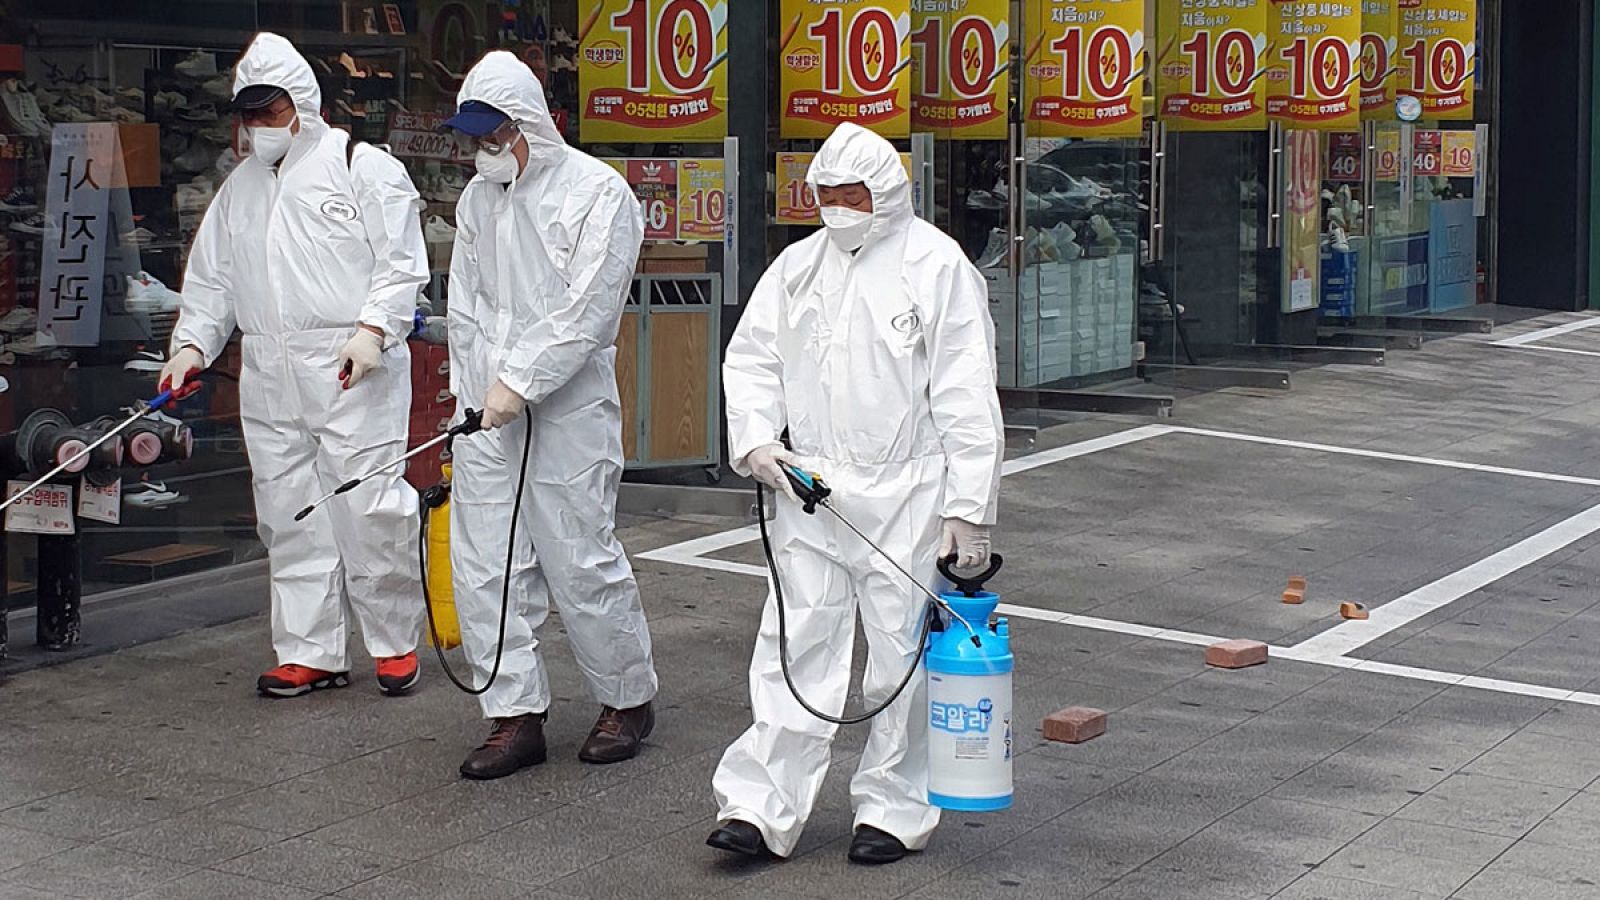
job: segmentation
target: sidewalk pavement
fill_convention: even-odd
[[[708,519],[652,520],[623,529],[650,613],[662,684],[656,732],[638,760],[598,769],[574,758],[597,708],[584,697],[556,618],[545,632],[554,688],[548,764],[494,783],[463,782],[455,767],[484,734],[474,706],[428,664],[420,692],[401,700],[380,698],[364,660],[350,689],[273,703],[253,696],[253,678],[271,662],[263,616],[0,681],[0,898],[571,898],[646,897],[1183,898],[1551,899],[1600,897],[1600,673],[1595,664],[1600,608],[1590,587],[1600,563],[1600,357],[1492,344],[1576,317],[1555,316],[1391,355],[1387,368],[1333,367],[1297,372],[1292,392],[1230,391],[1181,398],[1173,420],[1075,416],[1013,451],[996,544],[1009,563],[995,585],[1014,606],[1018,740],[1015,808],[1003,814],[946,816],[928,851],[883,869],[849,866],[847,778],[863,743],[860,728],[840,731],[832,774],[796,857],[782,864],[740,865],[702,845],[715,823],[708,779],[721,751],[750,720],[743,677],[762,599],[758,545],[734,542],[686,565],[681,544],[746,524]],[[1072,704],[1109,710],[1109,732],[1081,746],[1046,743],[1037,730],[1043,715]],[[1253,670],[1208,670],[1200,644],[1214,637],[1266,640],[1277,658]],[[1343,599],[1367,604],[1372,620],[1348,626],[1335,611]],[[1289,575],[1310,581],[1303,606],[1279,602]],[[1550,344],[1581,349],[1585,330]]]

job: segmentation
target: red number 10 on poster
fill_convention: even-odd
[[[580,28],[581,129],[584,141],[652,141],[669,132],[674,140],[719,140],[727,135],[726,42],[727,0],[598,0]]]
[[[1031,42],[1024,57],[1029,135],[1049,137],[1086,136],[1135,136],[1141,132],[1145,42],[1144,23],[1145,4],[1140,0],[1116,0],[1094,4],[1092,11],[1077,9],[1085,3],[1040,0],[1037,18],[1046,29]]]
[[[783,0],[781,17],[786,24],[780,38],[780,83],[783,100],[781,135],[785,138],[826,137],[840,122],[851,121],[891,138],[909,136],[911,101],[910,44],[911,20],[909,1],[868,3],[864,0],[843,0],[823,8],[807,0]]]

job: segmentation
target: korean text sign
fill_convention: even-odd
[[[779,58],[782,138],[826,138],[841,122],[853,122],[888,138],[904,138],[911,132],[911,0],[782,0]]]
[[[942,138],[961,140],[1004,139],[1007,133],[1006,115],[1011,93],[1009,70],[1011,54],[1010,0],[924,0],[913,5],[911,44],[913,58],[912,129],[918,132],[931,132]]]
[[[1302,0],[1273,0],[1269,46],[1275,50],[1269,74],[1268,116],[1291,127],[1319,130],[1349,130],[1358,127],[1360,118],[1362,39],[1362,14],[1356,0],[1344,2],[1306,2]]]
[[[1141,134],[1146,50],[1146,0],[1033,0],[1032,19],[1038,30],[1030,37],[1024,56],[1024,82],[1027,99],[1027,127],[1030,137],[1129,137]]]
[[[1269,21],[1268,0],[1158,0],[1160,49],[1156,57],[1161,118],[1174,130],[1201,131],[1247,131],[1267,128],[1267,85],[1264,79],[1271,56],[1268,37]]]
[[[719,141],[728,134],[727,95],[727,22],[730,0],[594,0],[579,30],[580,137],[585,141]]]
[[[1477,60],[1476,31],[1476,0],[1398,0],[1400,9],[1399,65],[1401,94],[1416,97],[1422,104],[1422,119],[1471,121],[1474,116],[1474,96]]]

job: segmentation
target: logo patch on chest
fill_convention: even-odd
[[[353,204],[339,199],[331,199],[324,202],[320,208],[321,212],[329,218],[344,222],[352,222],[358,218],[358,210]]]
[[[891,321],[891,326],[902,335],[910,336],[921,327],[920,317],[915,310],[911,310],[894,317]]]

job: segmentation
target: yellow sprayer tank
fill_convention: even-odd
[[[427,568],[423,576],[426,580],[435,626],[444,649],[453,649],[461,645],[460,627],[453,596],[449,541],[450,502],[447,495],[443,504],[428,511]],[[445,483],[451,480],[452,467],[446,463],[441,469]],[[431,630],[425,633],[431,645],[433,641]]]

